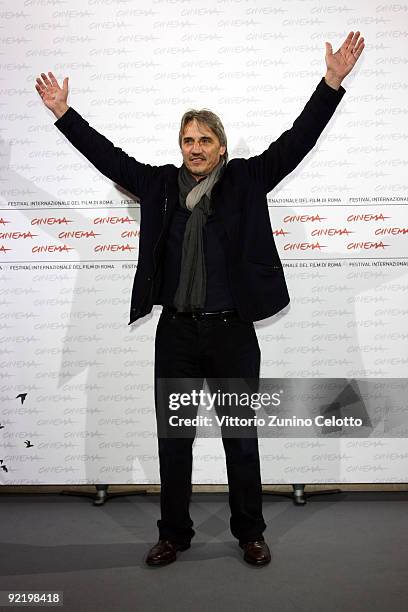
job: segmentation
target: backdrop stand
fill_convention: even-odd
[[[61,491],[60,495],[68,495],[89,497],[93,499],[93,505],[100,506],[110,499],[117,497],[123,496],[136,495],[146,495],[147,491],[146,489],[135,491],[129,491],[108,493],[108,484],[104,484],[102,485],[95,485],[96,489],[96,493],[88,492],[66,491]]]
[[[338,494],[342,492],[341,489],[333,489],[319,490],[311,491],[305,494],[305,484],[292,484],[293,492],[264,491],[263,490],[263,495],[267,495],[284,496],[292,499],[294,504],[297,506],[304,506],[308,497],[319,495],[334,494]]]

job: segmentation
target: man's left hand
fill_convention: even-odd
[[[326,41],[326,54],[325,58],[327,67],[327,72],[325,76],[325,80],[327,84],[335,89],[338,89],[346,75],[350,73],[362,52],[365,46],[363,37],[360,37],[360,31],[355,32],[351,31],[337,52],[333,54],[333,49],[331,44]]]

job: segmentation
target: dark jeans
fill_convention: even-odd
[[[155,352],[155,381],[157,401],[157,380],[163,378],[189,378],[197,380],[205,378],[259,378],[260,352],[253,324],[244,322],[237,317],[225,320],[221,318],[196,320],[163,312],[157,326]],[[241,542],[262,539],[262,534],[266,527],[262,514],[262,490],[257,438],[229,438],[222,436],[225,453],[229,488],[229,502],[231,513],[230,526],[232,534]],[[158,437],[161,486],[161,518],[158,522],[160,538],[174,540],[181,543],[188,543],[194,535],[193,524],[189,512],[189,504],[191,495],[192,453],[193,438],[172,438]],[[160,410],[156,400],[156,411]],[[157,414],[158,421],[162,415]]]

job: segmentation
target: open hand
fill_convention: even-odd
[[[45,73],[41,73],[42,78],[37,78],[35,87],[47,108],[48,108],[59,118],[68,108],[67,102],[68,92],[68,77],[64,77],[62,88],[61,88],[52,72],[48,72],[48,78]]]
[[[365,46],[363,37],[360,37],[360,31],[355,32],[351,31],[341,46],[334,54],[332,46],[329,42],[325,42],[326,48],[326,54],[325,58],[327,67],[326,81],[331,81],[339,86],[346,75],[350,73],[361,54]]]

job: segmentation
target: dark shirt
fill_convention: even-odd
[[[208,217],[203,233],[204,250],[207,278],[207,287],[204,311],[213,311],[226,310],[236,308],[230,291],[228,278],[225,248],[226,242],[225,231],[215,212]],[[178,205],[174,213],[167,238],[164,252],[161,277],[162,281],[158,303],[173,307],[173,301],[178,286],[181,266],[182,246],[185,228],[191,212]]]

